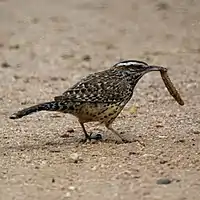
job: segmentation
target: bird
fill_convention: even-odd
[[[145,62],[137,60],[125,60],[117,63],[108,69],[90,74],[79,81],[59,96],[54,97],[52,101],[41,103],[21,110],[11,115],[9,119],[16,119],[21,118],[32,113],[42,111],[55,111],[74,115],[78,120],[83,131],[84,137],[83,142],[90,141],[95,138],[95,137],[88,133],[85,127],[85,123],[92,122],[99,122],[105,125],[105,127],[120,138],[123,143],[130,142],[130,141],[122,137],[118,131],[114,129],[112,125],[114,121],[121,112],[125,106],[133,96],[134,89],[139,80],[147,73],[154,71],[159,71],[163,74],[167,73],[167,68],[160,66],[150,65]],[[168,78],[165,82],[167,82]],[[95,139],[99,138],[99,136]]]

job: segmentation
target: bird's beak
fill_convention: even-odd
[[[159,66],[155,66],[151,65],[147,67],[146,72],[153,71],[158,71],[167,72],[167,68],[166,68]]]

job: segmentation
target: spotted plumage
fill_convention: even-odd
[[[55,111],[72,114],[77,117],[83,129],[85,136],[85,141],[92,138],[87,134],[84,125],[84,123],[96,121],[104,123],[106,127],[114,133],[118,135],[123,141],[125,141],[117,131],[112,128],[112,123],[119,114],[130,99],[132,97],[134,88],[137,83],[144,74],[151,71],[161,71],[166,73],[167,69],[162,67],[156,66],[151,66],[144,62],[135,60],[128,60],[117,63],[109,69],[107,70],[88,75],[66,91],[61,95],[55,97],[53,101],[40,104],[27,108],[15,113],[10,116],[11,119],[15,119],[20,118],[26,115],[43,110],[50,111]]]

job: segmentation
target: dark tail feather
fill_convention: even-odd
[[[47,102],[36,105],[29,107],[17,112],[12,114],[10,117],[10,119],[17,119],[35,112],[44,111],[58,111],[60,108],[60,104],[58,102],[54,101],[50,102]]]

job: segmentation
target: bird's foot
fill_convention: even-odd
[[[82,139],[78,142],[84,144],[88,142],[91,142],[92,140],[101,141],[102,139],[102,135],[98,133],[99,134],[92,135],[92,133],[89,135],[85,135],[85,138]]]

